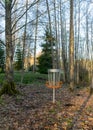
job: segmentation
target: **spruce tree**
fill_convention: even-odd
[[[40,73],[41,73],[47,74],[49,68],[50,70],[52,67],[52,53],[51,49],[52,51],[51,46],[51,42],[52,40],[54,46],[55,39],[52,34],[51,35],[48,28],[46,28],[45,33],[45,39],[44,40],[45,42],[41,44],[42,50],[41,54],[38,58],[38,68]]]
[[[18,43],[17,46],[15,57],[15,61],[16,59],[15,64],[15,69],[17,70],[21,70],[22,68],[22,49],[20,43]]]

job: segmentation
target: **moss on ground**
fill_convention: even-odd
[[[14,81],[8,82],[6,79],[3,83],[2,87],[0,91],[0,96],[4,94],[13,95],[19,94],[20,92],[16,89],[16,85],[15,85]]]

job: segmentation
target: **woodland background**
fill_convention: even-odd
[[[93,130],[93,68],[93,0],[23,0],[0,0],[0,130]],[[60,69],[62,71],[62,75],[61,79],[63,83],[61,88],[56,90],[56,103],[54,104],[51,102],[52,98],[52,90],[45,87],[45,83],[47,79],[47,73],[50,68]]]

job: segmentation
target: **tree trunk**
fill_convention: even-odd
[[[49,25],[50,35],[52,35],[52,31],[51,20],[50,10],[48,0],[46,0],[46,3],[48,14]],[[54,63],[54,57],[53,44],[52,40],[50,40],[51,47],[52,57],[52,67],[55,68],[56,67]]]
[[[35,38],[34,51],[34,62],[33,71],[35,74],[36,70],[36,52],[37,40],[37,35],[38,23],[38,3],[37,3],[36,16],[36,23],[35,34]]]
[[[57,26],[58,22],[57,21],[57,17],[56,4],[56,0],[54,0],[54,22],[55,34],[55,38],[56,40],[55,45],[56,49],[55,56],[55,61],[54,65],[55,63],[55,68],[57,68],[58,70],[59,66],[59,62],[60,60],[58,52],[58,30]]]
[[[23,37],[23,46],[22,59],[22,67],[21,80],[21,85],[23,82],[24,75],[25,63],[25,56],[26,42],[26,36],[27,30],[26,32],[27,26],[27,15],[28,11],[27,13],[28,4],[28,0],[26,0],[26,14],[25,25]]]
[[[61,30],[61,38],[62,52],[62,64],[64,73],[63,78],[64,83],[66,80],[66,72],[67,68],[66,67],[66,63],[65,50],[65,41],[64,30],[63,26],[62,13],[62,3],[61,2],[63,1],[60,0],[60,16]]]
[[[73,0],[70,0],[70,51],[69,49],[70,55],[69,54],[70,58],[69,56],[70,62],[70,69],[69,67],[70,71],[70,89],[73,90],[74,88],[74,34],[73,21]]]
[[[91,55],[91,80],[90,90],[90,94],[93,94],[93,61],[92,60],[93,60]],[[92,38],[93,35],[92,30],[93,26],[92,28],[92,22],[91,24],[91,44],[93,45],[92,42],[93,44],[93,36]],[[92,47],[92,52],[93,50],[93,46]]]
[[[11,23],[11,9],[12,1],[10,0],[9,1],[7,0],[5,2],[5,32],[6,46],[6,61],[5,72],[6,80],[5,80],[2,88],[0,92],[0,96],[1,95],[5,93],[11,95],[16,94],[17,92],[17,90],[15,88],[14,79],[13,64],[13,52],[14,48],[13,50],[12,38]]]
[[[78,54],[79,49],[78,49],[79,48],[79,42],[80,42],[80,1],[78,1],[78,23],[77,23],[77,19],[76,19],[76,12],[77,12],[77,10],[76,10],[76,4],[77,4],[77,1],[75,1],[75,9],[76,11],[75,11],[75,66],[76,66],[76,69],[75,72],[76,72],[75,79],[77,85],[79,83],[79,56],[78,55],[80,55]],[[79,25],[77,26],[77,24]],[[78,28],[77,28],[78,27]]]
[[[6,77],[8,81],[13,81],[13,54],[12,56],[13,52],[13,46],[12,41],[11,26],[11,2],[7,3],[9,2],[7,0],[5,3],[6,8],[6,12],[4,13],[6,13],[5,22],[5,29],[6,33],[5,31],[6,45],[6,69],[5,67],[6,73]]]
[[[92,76],[91,85],[90,85],[90,94],[93,94],[93,76]],[[92,74],[93,75],[93,74]]]

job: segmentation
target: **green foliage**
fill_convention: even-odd
[[[36,84],[40,84],[45,83],[45,82],[47,79],[47,75],[38,73],[29,72],[25,72],[24,74],[23,83],[26,84],[32,84],[32,83]],[[14,74],[14,79],[16,83],[20,83],[21,79],[21,73],[17,72]]]
[[[45,42],[46,43],[42,43],[41,48],[42,46],[42,53],[38,58],[38,68],[40,73],[47,74],[48,69],[52,68],[52,53],[51,42],[53,45],[54,46],[55,39],[54,38],[52,34],[51,35],[48,29],[46,29],[45,32],[45,40],[44,38]]]
[[[47,74],[48,69],[52,68],[52,57],[50,55],[46,54],[42,54],[38,59],[39,65],[38,66],[40,74],[41,73],[43,73]]]
[[[30,72],[26,72],[24,73],[23,84],[43,84],[44,82],[44,85],[47,79],[47,75],[45,74],[36,73]],[[21,79],[21,72],[15,72],[14,75],[14,79],[15,83],[20,83]],[[0,74],[0,84],[3,84],[3,81],[5,77],[5,74]]]
[[[84,66],[83,65],[82,60],[81,62],[82,64],[80,64],[79,69],[79,76],[80,82],[84,83],[82,82],[86,83],[89,83],[89,73],[86,67]],[[86,63],[85,62],[85,64],[86,64]]]
[[[28,71],[33,71],[33,66],[36,72],[38,71],[38,66],[36,64],[35,68],[34,65],[30,65],[32,66],[29,66]]]
[[[4,72],[5,60],[5,58],[4,47],[1,42],[0,43],[0,73]]]
[[[16,60],[14,64],[15,69],[17,70],[21,70],[22,68],[22,49],[20,43],[19,44],[18,42],[16,51],[15,56],[15,60]]]

